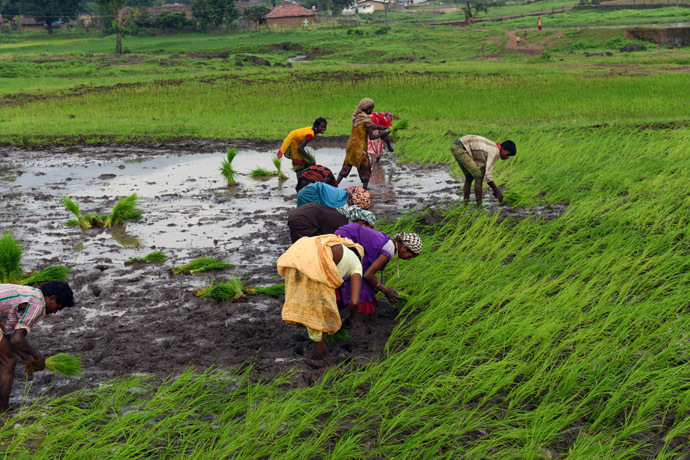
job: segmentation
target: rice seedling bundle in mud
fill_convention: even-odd
[[[132,265],[135,261],[146,263],[158,263],[167,260],[167,256],[162,250],[158,250],[150,253],[143,257],[139,257],[133,258],[125,262],[126,266]]]
[[[194,292],[197,297],[212,298],[221,301],[231,300],[232,301],[237,300],[245,296],[244,287],[243,283],[239,280],[235,279],[230,279],[232,280],[222,282],[215,284],[211,283],[209,287],[200,289]]]
[[[66,353],[60,353],[45,359],[45,368],[55,373],[64,375],[71,378],[79,376],[82,372],[83,366],[81,359],[76,356]],[[34,363],[31,361],[25,361],[25,365],[28,378],[32,378],[33,374],[36,370]]]
[[[278,175],[278,172],[274,171],[270,171],[266,169],[262,168],[255,168],[250,174],[251,177],[255,179],[264,179],[276,176]]]
[[[32,285],[42,283],[48,281],[58,281],[67,279],[71,269],[61,265],[50,267],[37,272],[32,272],[27,275],[23,271],[20,264],[23,251],[21,246],[15,239],[11,232],[6,232],[0,239],[0,283],[8,283],[24,285]]]
[[[277,158],[273,158],[273,163],[276,168],[279,181],[280,180],[287,180],[288,178],[282,171],[281,165],[282,167],[281,159]]]
[[[389,135],[392,140],[397,140],[399,136],[399,132],[408,128],[409,126],[409,121],[406,119],[402,119],[394,124],[391,128],[390,133]]]
[[[281,283],[273,285],[263,288],[253,287],[249,287],[244,290],[249,295],[257,295],[261,294],[276,298],[280,297],[285,295],[285,283]]]
[[[67,220],[66,225],[73,226],[79,226],[84,230],[88,229],[94,226],[101,228],[108,228],[122,224],[127,220],[134,220],[138,219],[142,216],[142,212],[138,207],[140,203],[137,194],[135,193],[129,196],[119,199],[109,214],[101,214],[93,211],[82,216],[79,206],[68,197],[63,197],[62,202],[68,210],[74,214],[76,219]]]
[[[232,266],[232,264],[224,262],[216,258],[210,257],[202,257],[194,259],[185,265],[183,265],[176,267],[171,270],[173,274],[179,274],[187,271],[190,274],[199,273],[212,270],[220,270]]]
[[[235,177],[237,173],[232,167],[232,162],[237,154],[237,149],[233,147],[229,147],[227,150],[227,157],[223,162],[220,169],[221,173],[226,180],[228,186],[233,186],[238,184],[237,179],[236,181]]]

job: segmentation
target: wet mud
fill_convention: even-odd
[[[273,170],[272,158],[279,142],[181,140],[164,144],[118,146],[114,145],[53,147],[36,150],[8,147],[0,148],[0,232],[11,230],[24,247],[22,266],[25,272],[59,264],[73,268],[69,281],[75,293],[76,305],[38,322],[28,340],[46,356],[64,352],[80,355],[85,364],[84,376],[73,380],[38,371],[30,387],[25,386],[24,367],[18,365],[11,402],[30,401],[43,392],[55,394],[101,383],[116,377],[143,373],[162,378],[180,373],[189,366],[235,368],[252,365],[254,378],[269,379],[291,371],[294,384],[309,385],[320,378],[327,367],[336,364],[365,365],[380,358],[396,321],[396,309],[384,300],[378,306],[378,319],[367,318],[363,325],[349,330],[349,339],[329,346],[330,355],[324,362],[313,361],[311,343],[304,328],[286,325],[281,320],[282,300],[260,295],[229,303],[195,297],[194,291],[211,283],[238,277],[247,286],[266,286],[281,282],[274,263],[290,243],[286,221],[288,212],[296,205],[295,176],[284,159],[283,170],[290,178],[282,183],[276,178],[257,180],[248,175],[257,167]],[[394,220],[410,210],[425,211],[430,224],[443,217],[442,208],[457,202],[462,187],[444,168],[401,165],[386,154],[375,166],[370,185],[373,210],[379,219]],[[82,214],[91,211],[108,212],[118,199],[136,192],[141,200],[142,218],[111,229],[82,229],[64,225],[71,216],[59,199],[67,195],[80,206]],[[338,138],[314,140],[316,161],[338,172],[344,156],[344,141]],[[190,275],[170,275],[170,269],[201,256],[215,256],[234,265],[224,270]],[[219,172],[228,144],[241,148],[233,163],[239,185],[228,188]],[[169,256],[165,263],[124,263],[158,249]],[[360,184],[355,169],[340,187]]]

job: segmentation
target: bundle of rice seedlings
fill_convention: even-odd
[[[517,192],[507,192],[503,194],[503,199],[502,204],[506,204],[512,207],[516,206],[520,204],[521,204],[522,198]]]
[[[228,186],[233,186],[238,184],[234,176],[238,173],[232,167],[232,162],[234,158],[237,154],[237,149],[233,147],[229,147],[227,151],[227,159],[223,161],[220,169],[221,173],[225,178]]]
[[[325,334],[325,340],[327,344],[331,345],[347,341],[349,337],[348,329],[342,328],[334,334]]]
[[[247,294],[252,295],[262,294],[277,298],[285,295],[285,283],[281,283],[262,288],[252,287],[248,287],[245,291]]]
[[[66,222],[66,225],[73,226],[80,226],[84,231],[92,226],[90,218],[86,216],[82,216],[78,204],[74,203],[68,196],[62,196],[62,202],[67,209],[75,215],[76,219],[71,219]]]
[[[138,261],[146,263],[153,263],[162,262],[166,260],[167,256],[162,250],[158,250],[150,253],[143,257],[137,257],[129,260],[124,263],[128,266],[132,265],[134,261]]]
[[[190,274],[198,273],[213,270],[217,270],[226,268],[232,266],[232,264],[223,262],[218,259],[211,257],[202,257],[194,259],[185,265],[179,266],[172,269],[172,274],[179,274],[186,271]]]
[[[118,201],[109,215],[105,219],[103,222],[103,227],[107,228],[121,224],[126,220],[139,219],[143,213],[136,207],[140,204],[136,192],[128,197],[122,198]]]
[[[287,180],[288,178],[282,171],[281,167],[282,163],[281,164],[281,159],[277,158],[273,158],[273,163],[277,170],[278,179],[282,181],[283,180]]]
[[[60,353],[46,359],[45,364],[46,368],[54,372],[70,377],[75,377],[82,373],[83,363],[79,358],[73,355],[65,353]]]
[[[219,283],[214,285],[213,283],[207,288],[203,288],[196,291],[195,293],[196,297],[211,298],[221,301],[225,301],[229,300],[234,301],[244,297],[244,287],[242,281],[235,279],[231,279],[231,280]]]
[[[14,283],[20,280],[25,276],[20,266],[20,262],[22,254],[22,248],[14,238],[11,232],[7,231],[0,239],[0,282],[5,283]]]
[[[407,129],[409,127],[409,123],[407,119],[402,119],[391,127],[390,133],[389,135],[392,140],[397,140],[400,131]]]
[[[279,174],[275,171],[269,171],[263,168],[255,168],[250,174],[251,177],[257,179],[267,178],[272,177],[277,175]]]
[[[72,269],[64,266],[59,265],[57,266],[49,267],[38,272],[33,272],[26,278],[18,282],[18,284],[27,285],[31,285],[38,284],[49,281],[59,281],[66,280]]]

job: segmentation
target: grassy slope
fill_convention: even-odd
[[[51,98],[20,107],[0,107],[0,126],[23,140],[31,135],[104,134],[125,137],[149,135],[162,128],[164,135],[278,137],[316,114],[330,116],[329,134],[347,134],[348,116],[360,95],[373,96],[378,105],[412,121],[397,149],[405,159],[447,163],[452,133],[477,132],[499,140],[511,136],[518,144],[518,156],[498,166],[496,181],[528,203],[569,203],[566,215],[554,220],[498,221],[488,213],[453,206],[443,222],[425,228],[411,215],[385,229],[421,231],[426,249],[421,257],[401,264],[401,276],[393,284],[410,297],[402,313],[418,313],[394,332],[387,360],[358,372],[333,369],[317,387],[287,391],[281,384],[245,385],[223,373],[188,373],[160,387],[136,378],[101,388],[95,393],[41,402],[0,428],[0,447],[11,458],[242,458],[557,458],[687,458],[690,429],[690,380],[687,303],[688,249],[689,161],[684,153],[690,139],[687,110],[682,103],[689,74],[665,71],[681,65],[688,52],[588,60],[563,53],[564,62],[504,55],[502,61],[459,61],[452,58],[479,52],[477,41],[436,50],[431,64],[385,65],[371,69],[351,64],[359,57],[340,51],[345,32],[328,31],[319,44],[340,52],[323,63],[300,66],[285,84],[286,71],[270,69],[249,85],[229,79],[205,83],[193,77],[178,86],[156,85],[121,89],[71,98],[71,107]],[[450,28],[426,32],[413,28],[399,33],[418,35],[406,52],[431,49],[428,34],[449,34]],[[154,39],[129,39],[127,46],[156,48]],[[180,94],[194,94],[181,108],[174,98]],[[233,79],[260,72],[255,68],[243,69]],[[166,46],[177,48],[177,37],[165,37]],[[143,65],[144,81],[153,75]],[[248,46],[261,46],[259,36]],[[302,94],[316,95],[302,102]]]

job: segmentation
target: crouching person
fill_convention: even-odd
[[[288,324],[300,324],[306,326],[310,338],[314,344],[314,359],[321,359],[328,354],[323,334],[335,334],[342,325],[336,301],[335,289],[341,285],[345,278],[349,278],[352,288],[352,296],[351,303],[358,306],[362,275],[361,259],[364,254],[363,247],[346,238],[342,238],[332,234],[310,237],[303,237],[296,241],[277,261],[278,273],[285,278],[285,301],[282,311],[282,320]]]
[[[31,332],[31,327],[48,314],[53,314],[66,307],[74,306],[73,292],[66,282],[58,281],[54,281],[43,284],[38,289],[27,286],[0,283],[0,412],[8,411],[9,401],[17,360],[16,355],[26,361],[31,362],[36,370],[41,370],[45,368],[45,359],[42,354],[31,346],[25,338]]]

